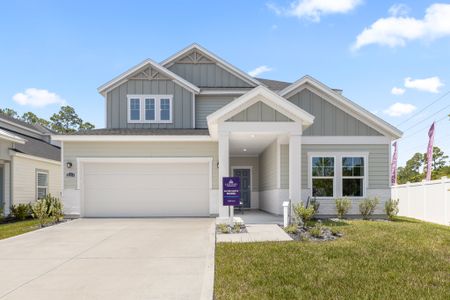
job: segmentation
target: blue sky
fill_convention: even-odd
[[[405,131],[405,139],[399,142],[399,156],[401,164],[416,151],[425,152],[427,140],[426,133],[431,121],[442,119],[450,110],[450,95],[443,98],[421,113],[416,113],[450,90],[450,2],[436,7],[436,1],[411,1],[339,0],[330,6],[330,1],[316,0],[286,1],[203,1],[9,1],[2,3],[2,14],[0,21],[0,106],[13,108],[21,113],[31,111],[42,117],[48,117],[58,110],[62,99],[76,110],[83,119],[95,123],[98,128],[104,126],[104,103],[96,88],[146,58],[160,61],[195,41],[246,72],[265,65],[270,71],[258,75],[264,78],[293,81],[306,74],[312,75],[332,88],[342,88],[346,96],[394,125],[416,116],[398,127]],[[442,120],[436,126],[436,144],[450,154],[450,121]],[[402,96],[392,94],[392,87],[397,87]],[[387,111],[395,103],[400,103]]]

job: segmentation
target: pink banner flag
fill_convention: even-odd
[[[397,183],[397,165],[398,155],[397,142],[395,142],[393,143],[394,151],[391,164],[391,185],[396,185]]]
[[[429,181],[431,180],[432,165],[433,153],[434,133],[435,129],[435,122],[433,122],[428,132],[429,139],[427,151],[427,169],[426,180]]]

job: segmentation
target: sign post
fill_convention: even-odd
[[[223,205],[229,207],[230,226],[231,225],[233,225],[234,211],[234,206],[239,206],[240,204],[240,178],[238,177],[223,177],[222,183],[223,185]]]

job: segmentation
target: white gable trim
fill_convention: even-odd
[[[399,138],[404,134],[401,131],[385,121],[337,92],[328,87],[324,84],[310,76],[305,76],[284,89],[278,92],[279,95],[283,97],[288,98],[296,92],[301,91],[302,86],[309,84],[314,88],[323,93],[323,98],[329,102],[363,122],[369,126],[381,131],[382,133],[395,139]]]
[[[23,144],[27,141],[26,140],[7,131],[0,129],[0,140],[5,140],[16,143]]]
[[[249,84],[254,86],[263,85],[263,84],[243,71],[232,65],[203,47],[195,43],[194,43],[171,56],[165,60],[160,63],[163,66],[167,68],[174,64],[178,59],[182,57],[186,54],[193,50],[197,50],[203,53],[210,58],[215,61],[218,65]]]
[[[217,137],[218,123],[223,122],[254,104],[260,101],[296,122],[300,124],[305,128],[313,124],[314,116],[313,116],[287,100],[263,86],[258,86],[240,97],[234,100],[220,109],[209,115],[207,117],[208,126],[211,136]]]
[[[171,71],[167,69],[150,59],[147,59],[142,62],[116,77],[98,88],[98,92],[104,95],[109,91],[114,88],[126,81],[129,76],[143,68],[150,66],[160,72],[173,79],[174,82],[194,93],[197,94],[200,92],[200,88],[189,82]]]

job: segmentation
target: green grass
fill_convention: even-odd
[[[41,228],[39,226],[39,222],[40,221],[32,219],[34,220],[29,220],[19,221],[11,223],[8,223],[0,224],[0,240],[3,239],[14,236],[18,235],[31,231]]]
[[[218,243],[216,249],[215,299],[437,299],[450,299],[450,228],[405,218],[399,218],[394,222],[381,222],[357,220],[341,222],[339,229],[345,236],[335,241],[323,242],[277,242],[240,244],[236,243]]]

